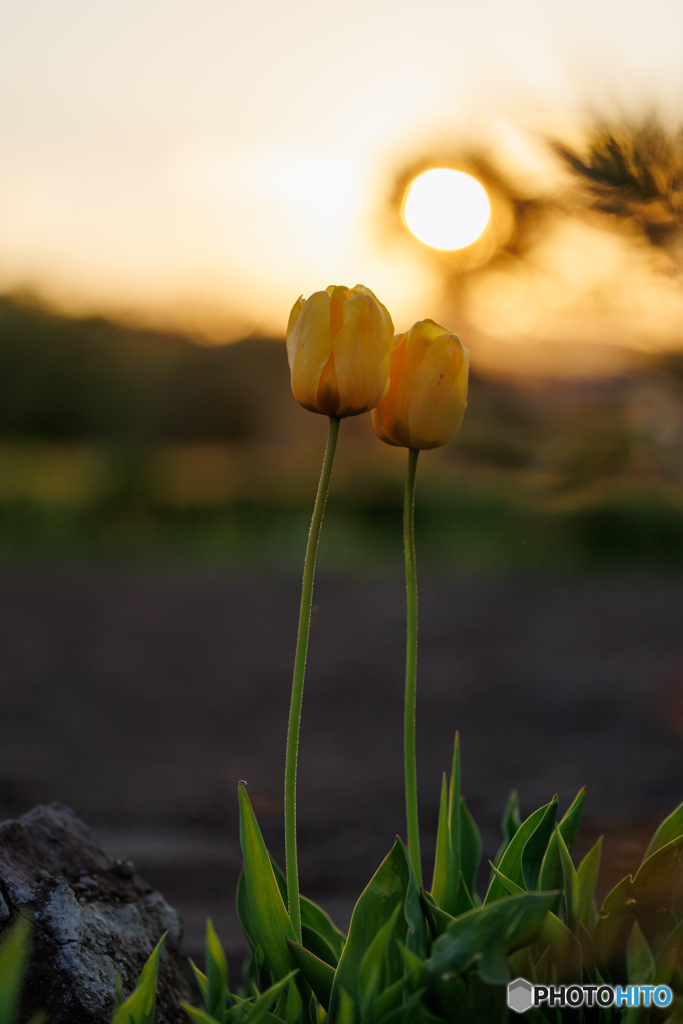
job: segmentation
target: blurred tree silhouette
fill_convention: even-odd
[[[655,118],[643,124],[624,123],[596,126],[588,136],[584,155],[559,142],[553,143],[553,148],[582,184],[580,199],[592,211],[607,216],[630,234],[642,237],[654,248],[666,251],[673,261],[680,265],[683,258],[683,128],[671,134]]]

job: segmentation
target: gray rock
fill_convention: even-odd
[[[139,877],[130,861],[112,861],[97,844],[91,832],[69,808],[55,803],[36,807],[17,820],[0,823],[0,936],[19,914],[33,917],[32,953],[20,1019],[25,1021],[38,1010],[47,1010],[50,1024],[110,1024],[114,999],[116,971],[120,971],[126,996],[132,991],[147,958],[164,932],[168,932],[160,962],[156,1024],[179,1024],[188,1020],[178,1006],[179,999],[188,997],[188,986],[183,976],[182,925],[177,913]]]

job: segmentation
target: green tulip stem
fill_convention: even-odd
[[[416,757],[416,682],[417,660],[417,584],[414,533],[414,508],[416,471],[419,449],[409,449],[404,500],[404,542],[407,602],[406,682],[405,687],[404,731],[405,788],[406,798],[407,832],[409,856],[419,885],[422,886],[422,878],[418,818]]]
[[[298,878],[296,833],[296,780],[299,736],[305,672],[311,612],[315,565],[322,520],[329,487],[340,421],[339,417],[330,415],[327,444],[310,527],[305,556],[299,621],[293,677],[287,739],[285,778],[285,851],[288,907],[291,921],[298,942],[301,943],[301,921]]]

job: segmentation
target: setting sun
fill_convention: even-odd
[[[430,247],[445,250],[456,250],[471,245],[484,231],[490,219],[490,203],[485,189],[477,179],[467,173],[449,168],[433,168],[421,174],[413,180],[407,191],[403,209],[403,217],[408,228],[419,240]]]

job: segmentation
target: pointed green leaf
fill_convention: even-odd
[[[474,896],[476,889],[476,883],[482,852],[482,843],[478,828],[466,804],[465,799],[461,796],[461,850],[462,872],[468,892]]]
[[[302,973],[317,998],[327,1011],[329,1007],[330,996],[335,973],[334,968],[316,956],[304,947],[289,938],[287,943],[295,963]]]
[[[544,857],[538,884],[539,888],[545,890],[560,888],[563,881],[563,872],[556,837],[552,835],[546,853]],[[579,792],[559,823],[559,829],[568,851],[571,853],[580,828],[585,802],[586,787],[583,787]]]
[[[260,995],[243,1020],[245,1024],[261,1024],[262,1021],[267,1021],[271,1016],[269,1010],[278,999],[289,985],[297,972],[291,971],[267,989]]]
[[[206,927],[205,954],[207,983],[206,992],[206,1008],[208,1012],[219,1020],[223,1019],[230,1004],[230,1000],[228,988],[228,966],[223,948],[213,927],[211,918],[207,918]]]
[[[683,834],[683,801],[658,827],[647,849],[643,858],[643,862],[664,846],[676,839]]]
[[[403,907],[409,880],[408,862],[401,844],[398,839],[359,898],[353,913],[348,936],[337,968],[330,1001],[330,1011],[331,1017],[342,1012],[341,993],[342,989],[353,1003],[359,1004],[361,995],[359,974],[361,961],[376,935],[392,916],[397,907]],[[395,967],[398,977],[402,975],[402,960],[397,950]]]
[[[263,839],[244,785],[239,784],[240,817],[240,842],[244,859],[244,876],[251,924],[269,966],[276,980],[290,974],[293,961],[286,943],[287,938],[297,940],[282,898]]]
[[[223,1020],[218,1020],[202,1009],[196,1008],[185,1002],[181,1002],[180,1005],[190,1018],[193,1024],[224,1024]]]
[[[205,1007],[207,1006],[208,998],[208,981],[206,975],[202,972],[198,968],[191,958],[188,958],[190,966],[199,989]]]
[[[307,927],[302,925],[302,945],[315,956],[327,964],[334,970],[338,963],[338,956],[326,940],[316,931]]]
[[[556,825],[555,832],[555,838],[558,848],[562,865],[565,915],[565,924],[574,935],[578,935],[580,919],[580,890],[578,876],[560,830]]]
[[[408,875],[403,905],[402,926],[397,936],[411,952],[421,957],[425,957],[427,953],[427,925],[420,893],[420,889],[407,849],[398,837],[397,841],[406,861],[406,867]]]
[[[549,843],[554,831],[558,804],[557,795],[549,805],[544,815],[540,820],[538,825],[524,846],[521,859],[522,867],[523,883],[528,891],[533,891],[537,886],[543,861]]]
[[[601,857],[603,837],[601,836],[591,848],[580,863],[577,872],[579,881],[580,899],[580,920],[589,930],[593,929],[597,913],[594,906],[594,897],[599,871]]]
[[[445,931],[456,918],[440,909],[431,895],[423,890],[421,890],[421,894],[425,916],[432,939],[435,939]]]
[[[518,895],[524,893],[525,889],[506,877],[494,864],[491,860],[489,864],[495,876],[500,880],[508,894],[513,895]]]
[[[450,784],[446,795],[446,776],[443,780],[432,891],[438,905],[445,911],[451,914],[456,914],[458,906],[458,892],[462,868],[461,839],[462,827],[460,805],[460,748],[459,733],[455,737]]]
[[[557,807],[556,796],[550,803],[538,809],[522,823],[504,853],[498,867],[506,877],[521,887],[525,887],[524,860],[525,850],[529,844],[526,862],[526,868],[530,878],[540,866],[541,860],[551,834]],[[506,891],[501,881],[495,875],[491,881],[484,901],[485,905],[505,896]],[[534,841],[534,836],[540,828],[539,837]]]
[[[438,822],[434,870],[431,889],[431,893],[438,905],[445,910],[444,901],[448,883],[448,871],[450,840],[448,826],[448,792],[447,773],[443,772],[442,781]]]
[[[135,990],[115,1012],[113,1018],[113,1024],[154,1024],[157,981],[160,953],[167,934],[164,933],[146,962],[139,977]]]
[[[501,829],[503,836],[503,841],[494,858],[494,864],[497,866],[504,852],[521,824],[521,820],[519,812],[518,793],[513,789],[510,793],[503,815],[501,822]]]

